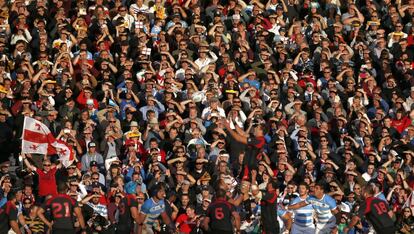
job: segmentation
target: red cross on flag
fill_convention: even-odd
[[[22,153],[38,154],[42,154],[46,155],[57,154],[59,157],[59,159],[65,167],[71,165],[74,159],[74,155],[71,147],[66,144],[65,142],[55,139],[46,125],[39,121],[35,119],[29,117],[25,117],[23,126],[22,143]]]

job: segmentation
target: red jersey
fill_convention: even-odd
[[[74,209],[78,206],[75,200],[69,196],[65,194],[60,194],[54,196],[46,202],[45,207],[44,205],[44,210],[50,210],[53,222],[53,229],[57,229],[72,230],[74,231]]]
[[[46,173],[42,170],[38,168],[37,168],[36,172],[37,172],[39,179],[39,196],[55,195],[57,194],[57,190],[55,174],[56,174],[56,168],[51,169],[48,173]]]
[[[11,227],[10,225],[10,221],[16,221],[17,223],[17,216],[18,212],[16,207],[12,202],[8,201],[1,209],[0,207],[0,233],[8,233]]]
[[[179,232],[182,233],[189,234],[196,226],[196,222],[193,220],[189,218],[187,214],[182,214],[180,215],[179,215],[176,221],[177,224],[179,224]]]
[[[207,214],[206,216],[210,218],[210,228],[218,232],[222,231],[225,232],[232,232],[233,230],[233,226],[231,216],[232,218],[232,214],[235,210],[235,207],[224,199],[223,198],[219,198],[214,201],[214,202],[210,204],[207,210]]]

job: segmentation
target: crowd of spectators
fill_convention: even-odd
[[[201,233],[200,223],[214,197],[216,186],[224,186],[240,214],[242,232],[257,233],[260,229],[260,201],[269,181],[277,180],[279,195],[279,221],[282,231],[288,231],[295,218],[291,211],[285,209],[298,195],[299,183],[304,182],[312,195],[317,181],[325,181],[325,193],[334,198],[341,214],[336,231],[342,234],[362,199],[361,188],[368,183],[375,183],[379,197],[387,201],[393,214],[398,233],[414,233],[414,217],[409,205],[414,184],[414,0],[328,0],[324,1],[294,0],[245,1],[241,0],[158,0],[152,1],[108,0],[30,0],[0,1],[0,111],[1,205],[5,204],[8,194],[14,191],[23,194],[18,201],[20,226],[27,231],[27,223],[32,233],[47,233],[48,226],[38,216],[37,210],[48,197],[57,193],[56,183],[65,182],[69,187],[68,194],[84,206],[92,207],[91,215],[86,215],[90,230],[100,231],[117,225],[117,196],[133,195],[137,201],[138,211],[150,214],[149,204],[159,182],[165,184],[165,201],[169,216],[181,233]],[[64,169],[55,155],[20,155],[22,128],[25,115],[42,121],[57,139],[67,142],[76,154],[76,163]],[[148,233],[165,231],[165,226],[161,219],[146,217],[145,228]],[[363,220],[351,232],[366,233],[370,226]]]

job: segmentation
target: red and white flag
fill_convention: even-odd
[[[74,155],[71,147],[70,147],[64,142],[56,139],[52,134],[46,125],[39,121],[35,119],[29,117],[25,117],[23,126],[22,143],[22,153],[39,154],[57,154],[62,164],[67,167],[73,163],[74,159]]]
[[[414,210],[414,190],[409,196],[402,208],[404,209],[405,207],[409,207],[411,210],[413,214]]]

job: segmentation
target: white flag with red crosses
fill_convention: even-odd
[[[62,164],[67,167],[73,163],[74,159],[74,154],[71,147],[64,142],[56,139],[52,134],[46,125],[39,121],[35,119],[29,117],[25,117],[23,126],[22,143],[22,153],[39,154],[49,155],[53,154],[57,154]]]

